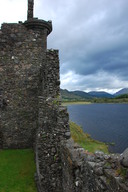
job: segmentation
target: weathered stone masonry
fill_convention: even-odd
[[[51,52],[46,52],[45,48],[46,44],[47,29],[43,30],[42,29],[36,30],[28,29],[25,22],[25,25],[21,23],[18,24],[3,24],[1,28],[0,35],[0,66],[1,86],[2,99],[1,106],[2,104],[1,125],[1,132],[3,135],[3,147],[15,148],[19,148],[32,147],[34,139],[35,132],[37,127],[38,101],[38,97],[41,93],[42,85],[43,80],[46,87],[47,85],[47,80],[45,75],[42,81],[41,73],[41,68],[43,68],[45,74],[49,73],[48,63],[46,61],[44,64],[44,58],[49,57]],[[53,66],[53,70],[55,73],[54,66],[55,65],[51,65],[51,69]],[[56,78],[58,77],[55,72]]]
[[[62,183],[63,187],[63,192],[96,192],[127,192],[128,190],[128,167],[122,165],[121,160],[125,155],[120,156],[120,154],[105,154],[102,152],[98,151],[93,154],[89,153],[73,142],[71,138],[69,140],[61,142],[61,152],[62,158],[61,156],[63,166],[62,167],[62,172],[63,178]],[[125,154],[128,153],[128,148],[125,153]]]
[[[120,164],[120,155],[105,155],[100,153],[92,155],[85,153],[85,151],[73,143],[74,142],[70,139],[69,120],[67,109],[61,105],[60,94],[59,61],[58,50],[47,50],[47,37],[52,30],[52,25],[51,21],[46,21],[33,18],[33,10],[34,0],[28,0],[28,12],[27,21],[16,24],[14,23],[10,24],[4,23],[1,28],[0,33],[0,115],[0,148],[34,148],[36,160],[36,166],[37,170],[35,176],[37,187],[39,192],[89,192],[93,191],[100,192],[124,192],[128,191],[128,177],[127,160],[123,159],[126,166]],[[126,175],[123,177],[119,174],[121,169]]]

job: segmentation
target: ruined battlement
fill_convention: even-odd
[[[1,127],[0,131],[1,139],[0,143],[2,148],[20,148],[33,147],[35,142],[35,136],[37,128],[38,116],[38,96],[42,95],[46,97],[52,96],[53,98],[60,94],[59,91],[59,65],[58,50],[47,50],[47,38],[48,34],[52,31],[52,23],[42,20],[32,18],[33,13],[30,13],[31,19],[28,15],[28,20],[24,22],[14,23],[3,23],[0,32],[0,67],[1,77],[0,82],[1,94],[0,99],[1,97]],[[33,2],[28,0],[28,12],[34,11],[29,4]]]
[[[37,18],[33,18],[33,19],[25,21],[24,24],[24,26],[28,29],[36,30],[40,31],[38,30],[43,30],[47,31],[47,35],[49,35],[51,33],[52,29],[52,22],[50,21],[41,20]]]

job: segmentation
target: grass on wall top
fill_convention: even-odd
[[[93,153],[97,150],[103,151],[104,153],[108,153],[108,147],[105,143],[92,139],[89,134],[84,133],[81,127],[73,122],[70,122],[70,127],[71,135],[74,141],[75,142],[79,144],[81,146],[86,150],[88,150],[88,151]]]

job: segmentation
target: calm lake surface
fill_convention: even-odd
[[[100,141],[110,143],[114,142],[115,144],[114,146],[110,145],[109,144],[109,148],[110,152],[118,153],[122,153],[128,146],[128,104],[89,104],[85,105],[71,105],[67,106],[69,114],[70,120],[82,126],[84,131],[85,132],[90,134],[92,138],[93,138]]]

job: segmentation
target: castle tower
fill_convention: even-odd
[[[33,15],[34,5],[34,0],[28,0],[28,6],[27,17],[27,21],[24,22],[24,26],[28,29],[32,29],[32,30],[40,32],[42,34],[43,48],[46,49],[47,47],[47,36],[51,33],[52,29],[52,23],[51,21],[47,21],[36,18],[33,17],[34,13]]]
[[[51,21],[46,21],[33,17],[33,12],[34,0],[28,0],[27,20],[25,22],[13,23],[3,23],[0,30],[0,111],[1,115],[0,134],[0,148],[23,148],[32,147],[35,140],[35,136],[37,128],[38,114],[38,105],[39,101],[38,98],[42,95],[46,97],[48,96],[55,97],[55,95],[59,95],[59,67],[58,50],[47,50],[47,36],[51,33],[52,29],[52,25]]]
[[[16,23],[4,23],[0,30],[0,119],[0,148],[4,149],[13,148],[30,148],[34,147],[36,151],[37,177],[36,179],[39,191],[52,192],[52,191],[61,192],[62,190],[62,174],[60,150],[60,140],[70,137],[69,131],[68,116],[64,107],[60,105],[59,97],[60,95],[59,61],[58,54],[58,50],[47,50],[47,36],[52,32],[52,24],[50,21],[46,21],[33,17],[33,12],[34,0],[28,0],[27,20],[23,23],[22,22]]]

